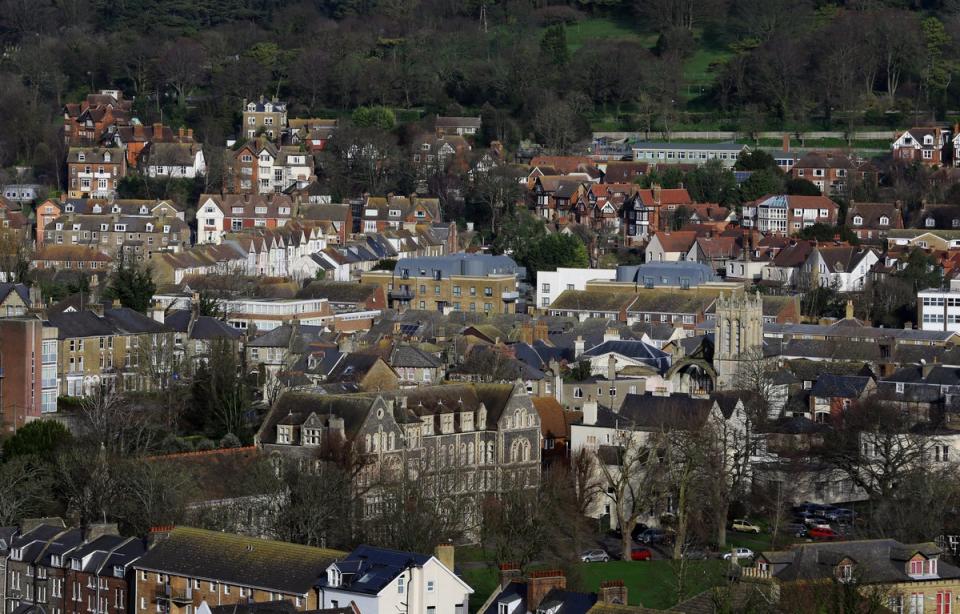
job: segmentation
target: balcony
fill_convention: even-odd
[[[389,291],[389,297],[391,300],[404,301],[410,301],[414,299],[414,293],[408,288],[400,288]]]
[[[189,604],[193,602],[192,587],[189,586],[184,589],[179,589],[175,591],[173,589],[170,585],[165,585],[163,595],[157,595],[157,601],[168,601],[172,603],[180,605]]]
[[[517,301],[519,297],[519,292],[515,291],[511,291],[509,292],[502,292],[501,297],[503,301],[508,303]]]

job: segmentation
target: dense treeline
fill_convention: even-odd
[[[569,149],[600,118],[613,119],[618,127],[663,130],[686,124],[750,131],[765,127],[845,127],[910,124],[916,116],[944,118],[955,95],[960,4],[953,2],[766,0],[465,0],[167,0],[3,0],[0,4],[0,37],[6,49],[0,67],[0,166],[32,162],[47,179],[60,175],[64,150],[57,137],[61,106],[95,88],[118,87],[137,100],[137,113],[143,120],[192,125],[207,143],[219,142],[234,133],[241,99],[267,94],[289,99],[293,115],[330,115],[366,105],[416,110],[397,115],[402,121],[432,113],[482,113],[486,121],[482,140],[500,139],[510,145],[531,136],[555,150]],[[619,27],[570,44],[574,28],[598,17]],[[695,80],[690,62],[705,64]]]

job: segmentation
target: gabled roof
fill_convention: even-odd
[[[29,289],[25,284],[17,283],[0,283],[0,303],[3,303],[11,293],[16,293],[23,302],[28,306],[30,305],[30,294]]]
[[[657,232],[651,242],[655,240],[658,242],[662,250],[667,253],[688,253],[697,239],[697,233],[693,231],[674,231],[672,232]]]
[[[375,595],[412,566],[424,566],[432,557],[428,555],[392,550],[365,545],[356,547],[349,555],[333,564],[341,571],[341,585],[337,587],[338,591],[352,592]],[[319,580],[319,586],[323,587],[328,586],[325,576]]]
[[[872,255],[876,255],[875,251],[871,249],[858,246],[817,246],[815,249],[823,260],[827,268],[830,273],[847,273],[852,271],[864,260]]]
[[[825,374],[820,375],[810,391],[811,396],[826,398],[846,398],[855,399],[860,397],[870,382],[872,378],[863,376]]]
[[[297,544],[246,537],[240,535],[187,527],[176,527],[165,536],[159,536],[154,546],[135,564],[136,568],[182,576],[221,581],[226,584],[301,595],[310,592],[329,564],[346,553],[340,551],[310,547]]]
[[[903,229],[903,221],[899,205],[895,203],[867,203],[851,202],[848,208],[846,220],[846,226],[851,229],[864,228],[871,229],[875,228],[894,229]],[[885,217],[889,220],[886,225],[881,226],[880,217]],[[855,217],[860,217],[863,221],[859,224],[854,223]]]

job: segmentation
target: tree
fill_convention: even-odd
[[[748,170],[752,171],[765,170],[773,172],[780,171],[779,167],[771,154],[763,150],[758,150],[744,151],[739,155],[735,166],[738,170]]]
[[[720,160],[709,160],[707,163],[686,174],[684,180],[688,191],[694,202],[716,203],[725,206],[730,206],[738,203],[739,195],[735,176],[732,171],[725,167]]]
[[[351,115],[351,120],[354,125],[360,128],[377,128],[385,131],[393,129],[396,123],[395,115],[392,110],[384,107],[376,107],[370,108],[361,106],[357,108]]]
[[[523,264],[527,267],[528,274],[533,275],[539,271],[553,271],[560,267],[585,268],[589,267],[590,262],[586,247],[578,237],[569,234],[555,233],[541,237],[535,241]]]
[[[551,100],[537,111],[533,120],[533,128],[548,150],[561,154],[569,153],[574,143],[584,135],[586,127],[582,118],[578,116],[568,103],[562,100]]]
[[[762,348],[750,348],[742,354],[733,381],[732,388],[745,394],[741,397],[743,401],[747,412],[754,424],[762,424],[772,417],[779,416],[786,401],[775,384],[776,375],[779,371],[776,364],[765,357]]]
[[[19,456],[34,455],[46,461],[52,461],[58,451],[70,444],[73,438],[68,429],[59,422],[52,420],[38,420],[29,423],[18,429],[13,436],[3,442],[3,460],[8,461]]]
[[[785,184],[785,190],[786,194],[792,195],[821,196],[821,191],[817,186],[808,180],[801,178],[789,178]]]
[[[929,288],[937,288],[941,286],[943,277],[942,269],[935,260],[933,256],[921,249],[915,248],[907,256],[905,265],[893,275],[897,278],[912,282],[914,292]]]
[[[509,225],[500,226],[502,218],[509,216],[522,196],[522,189],[519,183],[517,170],[501,165],[482,173],[477,173],[467,196],[468,205],[472,204],[482,207],[488,218],[491,232],[496,233],[498,237],[501,232],[508,231]]]
[[[113,455],[121,456],[149,451],[159,440],[159,425],[153,421],[155,416],[143,403],[132,403],[129,398],[113,390],[101,387],[94,389],[90,395],[82,399],[78,411],[78,425],[81,438],[92,446],[106,451]]]
[[[599,471],[603,485],[603,494],[610,504],[611,513],[621,534],[623,560],[630,560],[632,548],[632,533],[641,517],[662,500],[667,491],[663,473],[663,466],[657,455],[657,446],[649,443],[640,433],[623,430],[615,434],[613,444],[595,453],[594,463]]]
[[[779,170],[775,171],[767,169],[754,170],[749,177],[742,183],[740,187],[742,199],[745,201],[750,201],[758,199],[765,195],[782,193],[783,189],[783,179],[782,174]]]
[[[817,223],[807,226],[795,233],[796,238],[807,240],[816,240],[822,242],[827,242],[832,241],[838,238],[841,240],[855,245],[859,243],[859,239],[854,231],[844,226],[834,226],[822,223]]]
[[[247,422],[246,413],[252,402],[252,390],[242,376],[236,344],[230,340],[218,339],[211,342],[209,359],[199,364],[195,374],[192,390],[193,404],[191,418],[196,427],[212,435],[219,437],[227,433],[233,433],[239,436],[247,432]]]
[[[195,488],[203,488],[203,484],[195,484],[188,473],[173,465],[148,459],[122,462],[124,470],[120,478],[122,495],[117,498],[117,506],[110,510],[121,523],[126,532],[138,535],[146,535],[151,527],[176,524],[182,522],[185,516],[188,496]]]
[[[153,299],[156,288],[152,278],[151,267],[147,266],[141,266],[124,257],[120,259],[117,269],[111,276],[105,292],[105,297],[114,300],[119,300],[122,306],[145,314],[152,305]]]
[[[27,517],[44,515],[51,501],[50,490],[53,484],[52,473],[48,465],[25,456],[15,456],[0,464],[0,522],[5,526],[15,525]]]
[[[565,26],[562,24],[556,24],[548,27],[544,32],[540,42],[540,48],[541,54],[547,62],[555,67],[563,67],[568,63],[570,58],[567,43]]]
[[[157,67],[163,77],[164,81],[174,89],[178,105],[185,106],[188,97],[194,88],[200,84],[205,77],[206,59],[206,50],[202,45],[191,39],[184,38],[167,43],[157,61]]]

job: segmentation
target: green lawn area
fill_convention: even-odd
[[[717,71],[711,69],[711,64],[721,64],[733,55],[728,50],[720,50],[702,47],[698,47],[694,55],[685,62],[683,72],[685,93],[688,98],[695,98],[712,86],[717,77]]]
[[[602,580],[623,580],[629,588],[629,604],[665,610],[678,602],[676,590],[677,584],[678,562],[669,560],[631,562],[619,561],[600,563],[578,564],[580,578],[579,586],[567,586],[573,590],[596,592]],[[724,583],[728,563],[721,560],[687,561],[685,598],[691,597],[705,590]],[[468,568],[463,571],[464,579],[475,591],[470,602],[470,611],[476,612],[495,589],[498,581],[498,570],[492,567]]]
[[[589,18],[567,26],[566,30],[567,46],[572,54],[588,41],[609,40],[625,40],[640,43],[647,47],[653,47],[656,43],[656,34],[642,32],[626,21],[616,20],[605,18]]]

